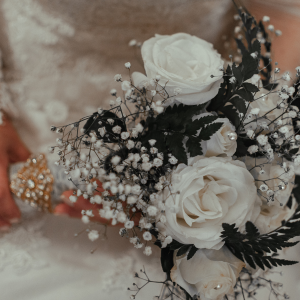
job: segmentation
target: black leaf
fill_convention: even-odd
[[[191,247],[191,245],[185,245],[181,247],[178,251],[176,257],[177,255],[177,257],[185,254]]]
[[[209,140],[211,136],[215,133],[222,127],[223,123],[215,123],[208,125],[204,128],[202,128],[199,137],[200,139],[205,141]]]
[[[187,259],[188,260],[192,258],[195,254],[197,252],[198,248],[197,248],[193,245],[188,254]]]

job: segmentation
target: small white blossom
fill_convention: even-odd
[[[121,133],[121,137],[124,141],[125,140],[129,137],[129,133],[127,132],[123,132]]]
[[[119,212],[117,215],[117,219],[119,223],[125,223],[127,219],[126,214],[123,212]]]
[[[270,17],[268,16],[264,16],[262,19],[263,22],[269,22],[270,21]]]
[[[155,158],[153,161],[153,165],[156,167],[159,167],[163,165],[163,161],[159,158]]]
[[[77,200],[77,196],[73,195],[72,194],[69,198],[69,200],[73,203],[75,203]]]
[[[254,136],[254,131],[250,129],[248,130],[247,131],[247,135],[251,140]]]
[[[152,254],[152,250],[150,246],[146,246],[148,247],[145,247],[144,252],[143,252],[146,256],[150,256]]]
[[[280,30],[275,30],[275,35],[277,36],[281,36],[282,35],[282,31]]]
[[[156,142],[156,140],[155,139],[151,139],[147,142],[152,146],[154,146]]]
[[[147,231],[143,233],[143,236],[144,240],[148,241],[152,240],[152,236],[150,232]]]
[[[155,189],[159,191],[163,189],[163,185],[159,182],[155,184],[154,187]]]
[[[260,110],[259,108],[254,108],[252,109],[251,109],[250,113],[254,115],[258,115]]]
[[[274,25],[271,25],[271,24],[267,27],[272,33],[274,30]]]
[[[117,156],[115,156],[111,159],[111,163],[114,165],[118,165],[121,160],[121,157],[116,155]]]
[[[290,81],[291,79],[289,72],[285,72],[282,77],[282,79],[286,81]]]
[[[153,98],[156,94],[157,93],[156,90],[151,90],[151,95]]]
[[[88,238],[92,241],[94,241],[98,239],[99,237],[99,232],[96,230],[91,230],[88,234]]]
[[[133,142],[135,141],[129,140],[128,139],[126,146],[129,150],[130,149],[134,148],[135,143]]]
[[[132,39],[129,43],[128,45],[131,47],[136,45],[137,43],[138,42],[134,39]]]
[[[136,129],[132,129],[132,133],[131,134],[133,138],[137,138],[138,136],[138,131]]]
[[[140,133],[143,132],[144,127],[139,123],[140,124],[137,124],[135,129]]]
[[[266,192],[268,190],[268,186],[265,184],[262,184],[262,186],[261,184],[259,188],[262,192]]]
[[[229,80],[229,82],[233,84],[234,83],[236,82],[236,79],[233,75]]]
[[[120,134],[122,129],[121,127],[117,125],[118,126],[113,127],[112,130],[115,134]]]
[[[114,76],[114,80],[117,81],[117,82],[122,80],[122,78],[121,74],[117,74]]]
[[[148,162],[143,162],[141,166],[144,171],[148,172],[152,167],[152,163]]]
[[[258,143],[263,146],[267,144],[268,140],[268,137],[264,135],[260,135],[256,138],[258,142]]]
[[[127,203],[130,204],[135,204],[137,201],[137,197],[135,196],[129,196],[127,199]]]
[[[115,89],[111,89],[110,92],[111,95],[114,96],[117,94],[117,90]]]
[[[158,211],[158,209],[154,206],[149,206],[147,209],[147,214],[148,212],[149,216],[156,216],[156,215]]]
[[[90,221],[88,216],[84,215],[83,215],[81,219],[84,224],[88,224]]]
[[[131,64],[132,63],[128,62],[126,63],[125,64],[125,68],[130,69],[131,68]]]
[[[134,226],[134,222],[129,220],[127,220],[124,225],[126,229],[132,229]]]
[[[171,156],[168,161],[172,164],[177,164],[178,160],[173,156]]]
[[[123,91],[127,91],[127,90],[131,89],[131,83],[130,82],[125,80],[125,81],[122,82],[121,86]]]
[[[280,128],[279,131],[280,132],[284,134],[289,133],[289,129],[288,126],[284,126]]]
[[[258,146],[257,145],[253,145],[248,148],[248,152],[251,154],[256,153],[258,150]]]
[[[166,246],[171,243],[173,240],[171,236],[167,236],[163,242],[162,244],[162,248],[168,247]]]
[[[298,117],[297,116],[297,112],[293,110],[289,111],[289,117],[294,118]]]
[[[166,223],[167,220],[165,215],[161,215],[160,220],[161,223]]]
[[[114,123],[114,120],[112,119],[107,119],[107,122],[111,125],[115,124]]]
[[[102,137],[104,136],[106,132],[106,128],[104,127],[102,127],[98,129],[99,132]]]
[[[131,192],[134,194],[138,195],[141,191],[141,186],[137,184],[131,187]]]

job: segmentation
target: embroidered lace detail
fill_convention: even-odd
[[[26,221],[15,228],[11,232],[4,234],[0,235],[1,244],[0,245],[0,272],[9,269],[18,274],[22,275],[28,272],[33,269],[38,269],[43,268],[47,266],[47,262],[40,259],[35,256],[34,252],[39,249],[41,249],[49,245],[49,240],[43,237],[42,233],[40,229],[44,222],[43,218],[36,220],[36,217],[35,220]]]

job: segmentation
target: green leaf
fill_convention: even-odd
[[[172,250],[176,250],[182,247],[184,244],[181,243],[175,240],[171,240],[173,241],[167,246]]]
[[[231,99],[230,100],[231,103],[237,108],[240,113],[246,114],[247,108],[244,100],[239,97],[235,96],[237,97],[235,97]]]
[[[199,130],[206,125],[211,123],[218,119],[218,116],[207,116],[203,117],[200,117],[202,118],[193,121],[187,124],[185,132],[186,135],[196,135],[197,131]]]
[[[187,164],[187,155],[184,148],[183,144],[183,140],[184,136],[182,133],[174,133],[174,134],[166,136],[166,142],[169,147],[170,150],[174,156],[179,162]]]
[[[247,221],[245,227],[248,237],[249,235],[249,239],[258,237],[260,234],[258,229],[257,228],[252,222],[248,221],[248,223]]]
[[[243,88],[241,89],[238,90],[238,92],[237,90],[235,94],[238,95],[243,99],[247,101],[252,102],[254,99],[254,97],[252,93]]]
[[[244,81],[245,81],[251,78],[254,74],[258,74],[258,65],[256,59],[254,59],[248,52],[244,52],[246,53],[243,53],[242,62],[244,69],[243,67],[244,77]]]
[[[187,140],[186,146],[191,157],[194,157],[198,155],[202,155],[203,154],[201,144],[200,145],[201,139],[200,141],[199,137],[189,137],[188,142]]]
[[[240,123],[240,119],[239,115],[237,111],[234,107],[233,105],[227,105],[220,109],[220,110],[231,122],[237,129]]]
[[[260,42],[256,39],[252,44],[252,50],[253,52],[257,52],[259,58],[261,51],[261,46]]]
[[[260,89],[256,86],[250,83],[246,82],[245,83],[244,81],[243,86],[247,91],[252,92],[258,92],[259,90]]]
[[[210,139],[211,136],[215,133],[222,127],[223,123],[215,123],[208,125],[204,128],[202,128],[199,137],[199,139],[206,141]]]
[[[168,247],[161,249],[161,264],[164,272],[168,273],[173,268],[174,264],[173,259],[173,253],[175,252]]]
[[[242,65],[236,66],[235,62],[234,64],[233,62],[232,69],[234,76],[236,79],[239,85],[241,85],[243,81],[243,77],[242,68],[241,69]]]
[[[290,261],[274,258],[274,254],[270,256],[264,254],[267,253],[277,252],[287,247],[295,246],[298,242],[287,242],[291,239],[297,236],[300,236],[300,221],[298,221],[300,214],[300,207],[298,207],[294,215],[280,227],[268,234],[261,235],[255,225],[248,221],[246,224],[246,235],[239,232],[238,228],[235,228],[235,224],[222,224],[223,229],[221,236],[227,247],[236,257],[245,262],[247,262],[253,269],[257,266],[264,270],[265,267],[278,266],[291,265],[297,263],[294,261]]]

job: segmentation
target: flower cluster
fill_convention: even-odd
[[[262,22],[257,23],[252,16],[239,9],[239,25],[235,31],[241,59],[225,62],[209,43],[194,36],[182,33],[166,36],[158,35],[144,42],[141,48],[146,74],[131,72],[131,63],[124,63],[128,73],[125,80],[120,73],[113,77],[120,86],[121,95],[116,89],[111,91],[112,98],[109,109],[100,108],[91,116],[86,117],[73,124],[51,129],[59,134],[56,146],[50,148],[51,153],[56,151],[59,156],[56,164],[62,165],[76,188],[69,201],[76,202],[79,196],[88,200],[97,209],[82,211],[82,221],[88,223],[95,213],[113,225],[121,223],[120,235],[127,238],[137,248],[141,248],[146,256],[152,254],[152,245],[160,246],[162,267],[168,278],[185,290],[187,297],[197,295],[206,300],[222,299],[225,294],[231,294],[243,267],[262,268],[293,263],[264,255],[270,250],[267,246],[262,250],[255,248],[258,242],[265,241],[261,235],[275,230],[292,217],[295,222],[296,203],[292,195],[295,179],[295,170],[300,164],[300,138],[299,89],[300,67],[296,68],[295,77],[288,73],[281,74],[279,68],[272,69],[270,55],[271,40]],[[299,234],[294,225],[290,225],[291,231],[289,236],[281,242],[274,238],[272,251],[289,246],[288,239]],[[247,247],[242,244],[239,251],[230,243],[246,235]],[[97,230],[91,230],[88,237],[93,241],[99,238]],[[269,25],[268,30],[273,32],[275,28]],[[264,17],[264,23],[269,22],[269,17]]]

